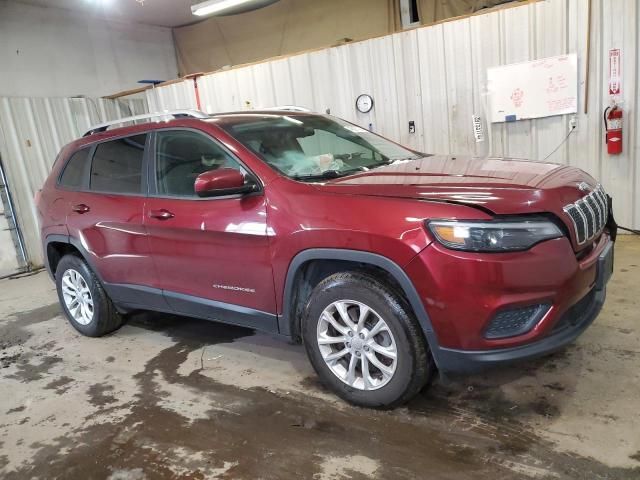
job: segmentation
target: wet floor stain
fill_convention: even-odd
[[[149,478],[211,478],[215,474],[221,478],[248,479],[313,478],[327,472],[338,472],[336,478],[366,478],[367,474],[382,478],[423,478],[426,464],[431,478],[470,479],[485,475],[495,478],[531,478],[531,472],[575,478],[634,478],[640,471],[609,468],[592,460],[556,452],[552,445],[539,438],[517,419],[522,415],[555,416],[559,411],[543,396],[528,404],[518,405],[506,399],[498,389],[479,385],[467,386],[436,384],[405,407],[392,412],[366,410],[343,405],[339,408],[320,399],[299,394],[284,395],[261,388],[243,389],[218,383],[197,368],[187,375],[178,374],[178,369],[192,351],[217,343],[229,343],[252,333],[244,329],[223,327],[189,319],[146,316],[133,319],[131,323],[139,327],[163,331],[177,342],[149,360],[142,371],[134,376],[140,390],[134,403],[122,407],[130,411],[122,421],[80,428],[56,439],[53,444],[40,446],[32,462],[20,470],[8,474],[7,479],[39,477],[92,478],[127,478],[125,474],[142,472]],[[169,386],[196,391],[209,408],[201,418],[191,419],[161,406]],[[98,382],[87,389],[92,405],[105,408],[115,403],[114,386]],[[339,469],[346,452],[358,461],[360,470]],[[308,389],[325,389],[314,376],[303,381]],[[506,460],[515,458],[522,464],[515,470]]]
[[[48,383],[44,388],[48,390],[55,390],[55,393],[59,395],[66,393],[69,389],[74,380],[67,376],[62,376]]]
[[[103,383],[102,384],[98,383],[90,386],[86,392],[90,399],[90,403],[95,406],[102,407],[118,402],[114,395],[114,387],[111,385]]]
[[[19,325],[23,327],[50,320],[62,314],[61,306],[57,303],[50,304],[30,310],[15,313],[12,315],[15,319],[14,324]]]
[[[22,406],[16,407],[8,410],[6,413],[8,415],[15,413],[18,413],[23,411],[27,408],[23,405]]]
[[[18,313],[12,315],[10,320],[0,324],[0,369],[8,368],[17,363],[22,359],[24,352],[22,346],[32,335],[26,327],[39,323],[48,321],[60,315],[61,310],[59,304],[57,303]]]
[[[554,418],[561,413],[551,397],[542,394],[520,404],[508,399],[497,386],[471,382],[436,382],[405,407],[390,412],[360,409],[297,392],[286,394],[266,388],[242,388],[217,382],[205,373],[203,365],[185,374],[178,371],[192,353],[217,344],[231,343],[254,334],[248,330],[180,317],[146,314],[133,317],[128,325],[168,335],[175,343],[152,357],[133,377],[138,389],[133,401],[123,404],[117,402],[117,378],[88,385],[84,391],[98,411],[122,411],[121,419],[95,424],[89,417],[77,427],[70,427],[50,442],[31,444],[34,454],[29,463],[3,476],[8,480],[25,478],[198,479],[214,478],[241,479],[373,478],[384,479],[473,479],[485,477],[495,479],[542,478],[610,479],[640,479],[640,469],[611,468],[589,458],[557,452],[554,445],[536,435],[523,418]],[[42,379],[50,367],[66,358],[44,354],[57,346],[50,345],[24,353],[30,368],[17,363],[15,375],[22,380]],[[198,416],[192,418],[177,408],[167,408],[166,402],[172,388],[191,392],[203,406]],[[73,383],[72,377],[60,376],[45,386],[63,395]],[[301,381],[306,390],[327,393],[316,376],[308,376]],[[551,395],[563,391],[566,386],[552,382],[543,386]],[[567,358],[561,353],[548,361],[560,367]],[[545,368],[543,362],[531,364],[530,369]],[[0,454],[0,470],[8,462]]]
[[[42,353],[28,352],[20,355],[20,358],[15,361],[16,372],[6,377],[19,380],[24,383],[40,380],[48,376],[49,372],[54,366],[62,361],[61,357],[53,355],[46,355]]]

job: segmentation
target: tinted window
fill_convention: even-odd
[[[218,144],[204,134],[183,130],[158,131],[156,139],[156,170],[157,190],[159,195],[184,196],[197,196],[194,190],[194,184],[197,177],[204,172],[221,168],[233,168],[246,173],[237,160],[236,160]]]
[[[97,191],[138,194],[142,192],[142,171],[144,148],[147,135],[143,134],[105,142],[98,145],[95,152],[92,163],[90,188]]]
[[[60,179],[60,185],[72,188],[79,188],[82,186],[85,169],[87,162],[90,148],[84,148],[74,153],[70,158],[65,167],[62,175]]]

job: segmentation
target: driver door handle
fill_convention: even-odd
[[[78,204],[72,206],[72,211],[76,212],[77,213],[82,214],[86,213],[90,211],[90,207],[85,204]]]
[[[167,220],[173,218],[174,218],[175,215],[171,212],[165,209],[159,209],[157,210],[150,210],[148,214],[149,217],[161,220]]]

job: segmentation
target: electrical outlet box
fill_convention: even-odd
[[[575,129],[577,126],[577,117],[578,116],[574,115],[570,118],[570,127],[571,129]]]

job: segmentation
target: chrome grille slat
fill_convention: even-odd
[[[596,190],[596,195],[601,201],[603,208],[603,223],[606,224],[608,217],[608,203],[606,195],[604,191],[600,185],[600,188]]]
[[[572,221],[577,243],[581,245],[599,235],[605,226],[608,216],[608,208],[607,197],[599,183],[592,192],[582,198],[571,204],[566,205],[563,209]]]
[[[584,243],[586,240],[584,225],[586,223],[586,219],[584,217],[579,211],[575,205],[571,204],[563,208],[568,215],[569,215],[573,223],[577,241],[580,244]]]
[[[609,218],[609,214],[607,204],[607,197],[602,190],[602,186],[596,190],[595,198],[599,201],[600,208],[602,209],[602,224],[606,226],[607,218]]]
[[[587,204],[591,209],[593,211],[596,218],[596,224],[598,228],[603,224],[602,219],[602,215],[600,209],[600,207],[595,199],[595,195],[593,196],[589,196],[585,197],[585,200]]]
[[[595,230],[594,220],[594,216],[588,207],[584,199],[581,199],[576,202],[576,205],[581,212],[584,216],[586,221],[586,235],[588,239],[593,238]]]

